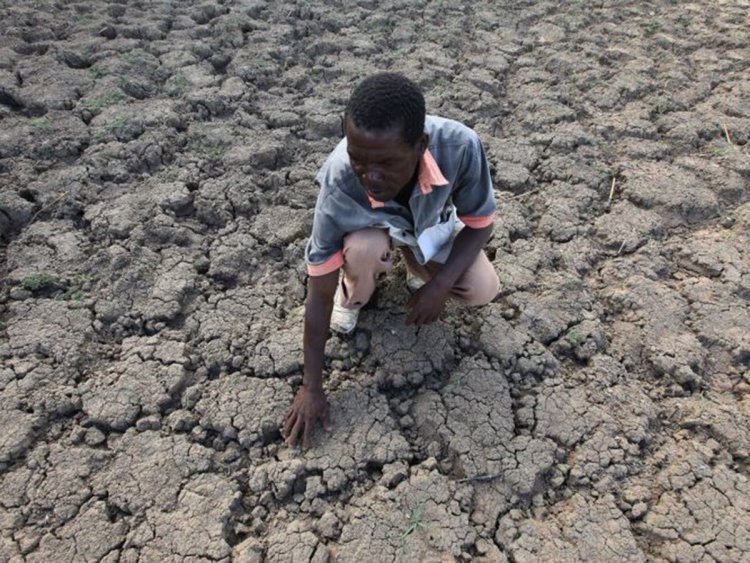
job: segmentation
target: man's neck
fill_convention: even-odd
[[[413,175],[409,182],[399,192],[394,199],[398,203],[403,206],[409,208],[409,201],[413,192],[414,186],[417,180],[418,176],[419,166],[417,166]]]

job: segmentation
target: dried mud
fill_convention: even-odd
[[[500,561],[577,560],[734,561],[750,559],[750,149],[750,5],[746,2],[426,2],[96,1],[0,1],[0,230],[3,256],[0,309],[0,559],[4,561]],[[402,263],[383,283],[353,336],[329,340],[326,360],[333,429],[304,454],[283,447],[277,426],[301,379],[301,323],[306,277],[302,258],[316,195],[314,173],[339,138],[341,109],[354,82],[379,68],[403,71],[424,87],[430,112],[462,120],[477,130],[485,143],[497,190],[499,218],[487,251],[503,282],[497,302],[471,312],[451,305],[440,323],[418,330],[402,325],[407,294]]]

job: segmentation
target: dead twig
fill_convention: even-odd
[[[512,196],[513,199],[518,199],[535,193],[539,191],[541,189],[539,188],[535,188],[535,189],[519,194]]]
[[[40,208],[31,218],[28,224],[32,224],[41,213],[49,210],[55,207],[69,196],[69,192],[64,192],[53,200]]]
[[[493,480],[502,476],[499,472],[498,474],[488,474],[478,475],[474,477],[466,478],[457,480],[456,483],[477,482],[485,481],[489,481]]]
[[[725,123],[722,123],[722,127],[724,132],[727,143],[731,146],[736,149],[736,147],[732,141],[727,127]]]
[[[721,126],[727,143],[736,153],[745,158],[750,159],[750,154],[745,150],[740,149],[732,140],[726,124],[727,123],[722,123]]]
[[[607,208],[611,205],[615,191],[616,179],[615,175],[614,177],[613,175],[612,180],[611,187],[607,204]]]

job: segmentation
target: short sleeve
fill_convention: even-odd
[[[493,186],[489,167],[484,150],[478,136],[474,133],[464,150],[464,153],[454,187],[452,196],[458,217],[467,227],[479,229],[486,227],[493,223],[496,207]]]
[[[327,207],[327,201],[331,196],[330,192],[321,189],[314,213],[312,233],[308,241],[306,249],[306,258],[308,274],[312,276],[321,276],[334,271],[343,266],[343,240],[344,234]]]

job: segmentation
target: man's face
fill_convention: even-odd
[[[420,159],[427,146],[427,138],[424,134],[412,147],[402,139],[398,126],[382,131],[369,131],[358,128],[348,117],[345,122],[345,135],[347,139],[348,151],[351,165],[356,174],[361,185],[372,199],[383,202],[394,199],[399,192],[412,181]]]

